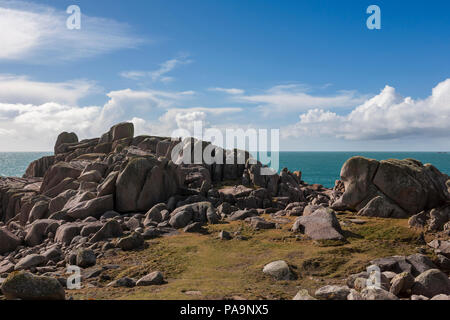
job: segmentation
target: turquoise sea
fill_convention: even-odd
[[[46,156],[52,155],[52,153],[38,152],[0,152],[0,176],[7,177],[21,177],[25,172],[28,166],[31,162],[40,158]]]
[[[301,170],[303,175],[303,180],[309,183],[318,183],[328,187],[334,187],[335,180],[339,179],[340,170],[345,161],[351,157],[359,155],[379,160],[394,158],[400,159],[413,158],[425,163],[430,163],[437,167],[443,173],[450,175],[450,153],[424,152],[280,152],[280,169],[285,167],[292,171]],[[0,176],[22,176],[26,170],[29,163],[41,157],[51,155],[51,153],[0,153]]]

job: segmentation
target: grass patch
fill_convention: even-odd
[[[364,270],[368,265],[370,260],[391,255],[408,255],[416,252],[418,234],[407,227],[407,220],[363,218],[367,223],[363,225],[351,224],[343,228],[344,233],[352,235],[344,242],[317,242],[298,237],[289,230],[295,218],[291,217],[290,222],[279,229],[256,231],[247,224],[241,221],[207,226],[208,235],[184,234],[148,241],[148,249],[132,252],[120,252],[117,256],[99,259],[99,265],[112,264],[122,265],[120,269],[107,271],[112,280],[124,276],[138,278],[156,269],[163,272],[168,283],[162,286],[142,287],[128,289],[102,287],[107,283],[97,283],[95,288],[87,288],[70,293],[77,299],[228,299],[237,296],[248,299],[291,299],[300,288],[309,290],[312,294],[319,287],[332,283],[344,283],[347,276]],[[264,265],[276,260],[286,260],[299,277],[296,281],[276,281],[261,272]],[[223,229],[232,234],[237,231],[248,240],[235,239],[228,241],[218,240],[217,235]],[[190,290],[200,292],[194,295],[188,294]],[[346,213],[344,219],[350,218]]]

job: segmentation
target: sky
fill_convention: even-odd
[[[169,136],[178,128],[192,132],[194,121],[201,121],[204,128],[231,129],[278,129],[280,133],[280,149],[287,151],[450,151],[450,1],[434,1],[351,1],[199,0],[114,0],[64,0],[18,1],[0,0],[0,151],[51,151],[57,136],[61,131],[75,131],[80,139],[97,137],[120,121],[133,121],[136,133]],[[366,22],[371,15],[366,10],[372,4],[381,9],[381,29],[368,29]],[[66,21],[71,16],[65,9],[76,4],[81,10],[80,29],[68,29]]]

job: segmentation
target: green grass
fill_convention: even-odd
[[[96,288],[88,288],[68,293],[76,299],[227,299],[237,296],[248,299],[291,299],[300,288],[307,289],[312,293],[318,288],[329,283],[344,283],[348,275],[362,271],[367,267],[370,260],[396,254],[405,255],[415,253],[418,246],[418,234],[407,227],[407,220],[362,218],[368,222],[363,225],[352,225],[342,228],[347,236],[347,242],[315,242],[297,236],[289,231],[294,218],[290,218],[292,222],[279,229],[255,231],[244,222],[237,222],[208,226],[209,235],[184,234],[147,241],[148,247],[140,251],[120,252],[117,256],[99,259],[98,264],[119,264],[122,268],[106,272],[113,280],[127,275],[136,279],[150,272],[157,270],[163,272],[168,283],[161,286],[127,288],[102,288],[110,281],[101,281]],[[263,266],[275,260],[286,260],[298,275],[298,279],[291,281],[275,281],[262,273]],[[216,238],[220,230],[226,230],[232,233],[238,231],[248,240],[237,240],[223,241]],[[200,291],[202,295],[187,295],[186,291]],[[339,217],[342,221],[351,217],[348,213]]]

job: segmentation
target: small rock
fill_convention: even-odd
[[[441,270],[448,271],[450,271],[450,259],[449,259],[443,255],[439,254],[437,256],[437,262]]]
[[[103,252],[111,249],[115,248],[114,244],[110,242],[106,242],[102,247],[102,249],[101,249]]]
[[[307,290],[303,289],[297,293],[293,299],[294,300],[317,300],[317,299],[311,296]]]
[[[101,218],[104,219],[111,219],[116,217],[120,217],[120,214],[114,211],[108,211],[102,215]]]
[[[114,220],[110,220],[105,223],[105,225],[89,240],[93,243],[98,242],[105,239],[114,238],[122,236],[123,233],[121,225],[118,221]]]
[[[353,274],[348,277],[346,283],[349,288],[354,288],[354,285],[357,278],[362,278],[366,279],[370,276],[369,275],[366,271],[355,274]]]
[[[228,232],[224,230],[219,233],[218,238],[222,240],[231,240],[232,238],[232,237],[229,232]]]
[[[251,217],[250,220],[250,225],[255,229],[275,229],[276,225],[274,222],[270,222],[260,217]]]
[[[361,295],[364,300],[398,300],[398,298],[393,294],[383,289],[379,288],[371,287],[366,287],[361,293]]]
[[[203,227],[203,223],[199,222],[194,222],[185,227],[183,230],[186,233],[201,233],[205,230]]]
[[[319,289],[315,292],[315,296],[319,298],[319,299],[328,300],[347,300],[347,298],[350,293],[350,288],[347,286],[328,285]]]
[[[117,242],[117,246],[123,250],[128,251],[136,249],[140,247],[144,244],[144,239],[142,235],[138,233],[134,232],[129,236],[125,237],[121,239]]]
[[[127,277],[123,277],[108,284],[107,286],[110,287],[126,287],[130,288],[135,287],[136,283],[135,280],[132,279]]]
[[[155,271],[143,277],[136,282],[136,286],[145,286],[156,285],[160,285],[164,283],[164,278],[162,273],[158,271]]]
[[[46,259],[43,255],[35,254],[30,254],[20,260],[15,266],[14,270],[22,270],[40,266],[46,263]]]
[[[433,300],[450,300],[450,296],[448,295],[442,294],[438,294],[440,295],[437,295],[430,299]]]
[[[263,268],[263,273],[267,274],[271,276],[277,280],[293,280],[296,278],[294,273],[291,270],[288,264],[284,261],[280,260],[281,261],[275,261],[268,264]]]
[[[145,240],[147,240],[157,238],[160,236],[161,236],[161,232],[156,228],[149,228],[145,230],[143,234],[142,234]]]
[[[347,300],[363,300],[363,298],[361,294],[357,291],[354,289],[350,289],[350,292],[348,296],[347,295]]]
[[[93,250],[89,249],[80,249],[77,254],[76,261],[76,265],[82,268],[85,268],[93,266],[96,264],[96,256]]]
[[[390,283],[391,281],[397,274],[397,273],[390,271],[386,271],[381,273],[387,278]]]
[[[46,259],[46,260],[51,261],[58,262],[63,259],[63,254],[60,248],[58,247],[53,247],[51,248],[50,248],[46,251],[45,251],[43,255]]]
[[[354,282],[354,288],[358,291],[362,291],[365,287],[366,289],[367,283],[367,279],[365,278],[357,278]]]

